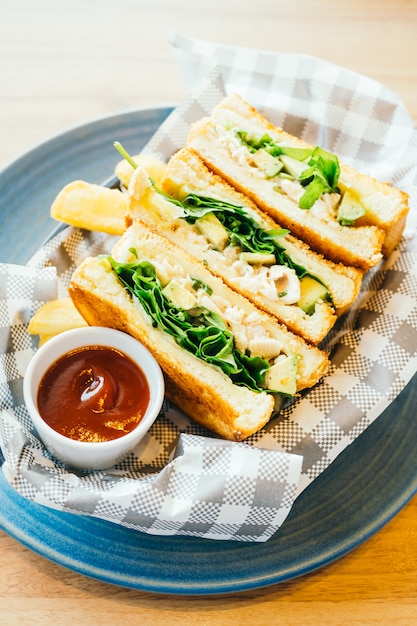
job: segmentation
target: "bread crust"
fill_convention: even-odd
[[[251,199],[278,222],[327,258],[366,270],[376,265],[384,254],[389,254],[401,238],[408,209],[408,196],[403,192],[363,174],[341,162],[340,186],[357,190],[366,209],[366,216],[350,227],[341,226],[336,220],[328,222],[318,218],[312,212],[300,209],[296,202],[282,194],[278,194],[269,181],[251,173],[251,168],[241,166],[220,141],[217,130],[222,121],[236,127],[249,125],[249,130],[259,135],[266,133],[279,141],[288,141],[292,145],[302,147],[313,147],[305,142],[274,126],[238,95],[233,94],[222,101],[214,110],[211,118],[205,118],[194,124],[189,133],[188,144],[204,161],[206,165]]]
[[[141,321],[136,320],[137,311],[133,310],[127,292],[124,296],[122,307],[110,298],[104,296],[89,283],[88,272],[94,268],[86,263],[77,270],[70,288],[70,294],[77,308],[89,325],[96,326],[112,327],[127,333],[139,340],[156,358],[164,373],[166,397],[186,414],[204,427],[227,439],[241,441],[260,429],[268,422],[273,413],[274,403],[272,396],[265,394],[254,394],[249,405],[254,409],[252,414],[244,413],[238,410],[238,404],[228,401],[223,393],[226,382],[218,380],[223,376],[220,370],[216,379],[217,387],[208,386],[201,375],[197,375],[195,367],[190,367],[183,361],[179,362],[173,358],[172,351],[167,350],[161,337],[153,337],[153,330]],[[249,390],[241,388],[242,396],[249,396]],[[208,369],[203,362],[198,369]],[[248,399],[244,397],[243,404],[248,403]],[[96,262],[92,258],[91,263]]]
[[[140,340],[153,354],[163,369],[167,383],[167,396],[196,421],[225,438],[236,440],[244,439],[264,426],[274,413],[274,397],[266,392],[259,393],[234,384],[220,369],[204,362],[182,348],[166,333],[154,327],[141,305],[128,294],[113,271],[106,257],[88,258],[75,270],[69,286],[69,293],[76,307],[89,324],[113,327],[128,333]],[[121,261],[126,249],[134,242],[142,257],[152,261],[152,255],[169,255],[178,261],[197,278],[208,282],[216,294],[229,297],[232,303],[258,313],[269,330],[282,340],[291,352],[300,355],[298,387],[302,389],[316,384],[325,373],[329,365],[327,355],[289,332],[285,327],[278,327],[275,320],[255,308],[251,303],[231,290],[219,279],[213,276],[201,265],[167,240],[136,223],[125,234],[114,250],[114,256]]]

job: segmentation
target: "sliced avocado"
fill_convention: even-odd
[[[240,259],[245,261],[251,265],[257,264],[268,265],[272,265],[276,263],[276,259],[275,255],[271,253],[267,253],[263,254],[264,253],[250,252],[240,252]]]
[[[263,149],[259,149],[254,153],[253,158],[253,163],[258,167],[263,170],[268,178],[272,178],[279,174],[279,172],[283,169],[284,165],[280,159],[273,156]]]
[[[296,392],[297,366],[299,358],[297,355],[291,355],[279,361],[269,368],[266,373],[265,380],[266,389],[279,393],[293,396]]]
[[[365,215],[366,211],[356,194],[350,190],[346,190],[342,197],[341,201],[338,208],[337,219],[341,225],[352,225],[356,220]]]
[[[301,175],[305,170],[309,168],[309,165],[302,161],[296,159],[287,155],[280,155],[280,159],[284,165],[285,171],[295,179],[299,179]]]
[[[307,315],[312,315],[314,312],[316,303],[320,300],[327,300],[329,295],[327,288],[321,283],[309,276],[305,276],[300,279],[300,286],[301,294],[297,304]]]
[[[197,298],[184,287],[179,283],[175,280],[171,280],[164,288],[162,292],[176,307],[181,308],[185,310],[189,310],[197,305]]]
[[[223,251],[227,244],[229,239],[229,235],[227,230],[213,212],[209,212],[196,220],[195,225],[201,234],[203,234],[207,239],[218,251]]]

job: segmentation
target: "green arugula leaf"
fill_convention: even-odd
[[[255,220],[248,215],[242,207],[220,200],[195,194],[189,194],[181,201],[160,190],[152,178],[149,179],[155,191],[161,195],[168,201],[182,208],[186,214],[185,218],[189,223],[193,223],[200,217],[211,212],[215,212],[218,218],[229,233],[232,244],[241,247],[242,251],[270,254],[275,254],[277,264],[283,265],[294,270],[299,278],[308,275],[323,284],[321,280],[308,272],[305,268],[293,262],[283,246],[279,244],[279,239],[290,232],[284,229],[278,229],[266,231],[259,227]],[[259,139],[251,139],[252,143],[256,146],[259,141],[272,149],[276,148],[287,151],[282,153],[298,158],[305,157],[304,149],[292,148],[278,148],[267,134]],[[134,168],[138,166],[119,142],[114,142],[115,146]],[[323,150],[317,148],[316,157],[322,156]],[[241,132],[241,136],[249,140],[247,133]],[[317,191],[312,190],[311,194],[316,195]],[[307,196],[307,205],[311,202]],[[307,149],[308,155],[313,152]],[[259,147],[253,147],[255,152]]]
[[[164,295],[153,264],[147,261],[141,261],[136,254],[137,260],[130,263],[119,263],[109,255],[108,260],[121,282],[130,294],[138,300],[151,319],[153,325],[170,334],[178,344],[199,358],[220,368],[235,384],[247,387],[258,392],[266,391],[262,386],[266,370],[270,367],[269,363],[260,357],[253,357],[240,351],[235,347],[233,335],[227,328],[221,317],[214,312],[204,307],[188,311],[176,306]]]
[[[200,217],[210,212],[214,212],[221,223],[228,232],[230,237],[230,243],[240,247],[243,252],[251,252],[275,255],[277,264],[282,265],[294,270],[299,278],[310,274],[305,268],[294,262],[279,242],[279,240],[290,232],[285,229],[264,230],[243,208],[214,198],[189,194],[182,201],[186,221],[192,224]],[[321,282],[316,276],[311,277]]]
[[[318,146],[313,149],[292,147],[286,147],[275,143],[270,136],[266,134],[258,138],[250,135],[244,131],[235,131],[243,145],[245,145],[252,154],[262,148],[274,156],[286,155],[301,161],[307,161],[309,167],[304,170],[298,181],[307,189],[299,200],[299,207],[306,210],[311,209],[315,202],[325,193],[338,192],[337,186],[340,173],[340,165],[337,156],[323,149]]]
[[[340,173],[340,165],[337,156],[319,147],[316,147],[313,152],[309,161],[309,165],[314,166],[320,171],[330,188],[334,188],[337,184]]]
[[[197,291],[200,289],[202,289],[208,293],[210,296],[213,292],[211,287],[199,279],[192,277],[191,276],[192,282],[192,287]]]

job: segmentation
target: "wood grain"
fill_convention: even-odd
[[[241,46],[311,54],[375,78],[399,94],[413,117],[417,121],[417,3],[412,0],[286,0],[211,0],[208,4],[189,0],[100,0],[37,0],[1,1],[0,38],[0,166],[4,166],[34,145],[67,128],[115,111],[145,105],[178,102],[187,92],[169,45],[169,35],[172,28],[199,38]],[[320,571],[274,587],[222,597],[192,597],[162,596],[115,587],[73,573],[35,554],[5,534],[0,532],[0,624],[27,624],[31,626],[55,624],[146,625],[266,624],[335,626],[340,624],[409,626],[417,622],[417,498],[413,499],[388,525],[354,551]]]

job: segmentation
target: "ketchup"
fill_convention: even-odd
[[[61,357],[47,371],[41,381],[38,391],[37,400],[39,413],[47,424],[56,431],[72,439],[88,442],[99,442],[111,440],[121,437],[135,428],[144,415],[150,400],[150,392],[147,380],[142,370],[128,356],[114,348],[102,346],[90,346],[76,349]]]

